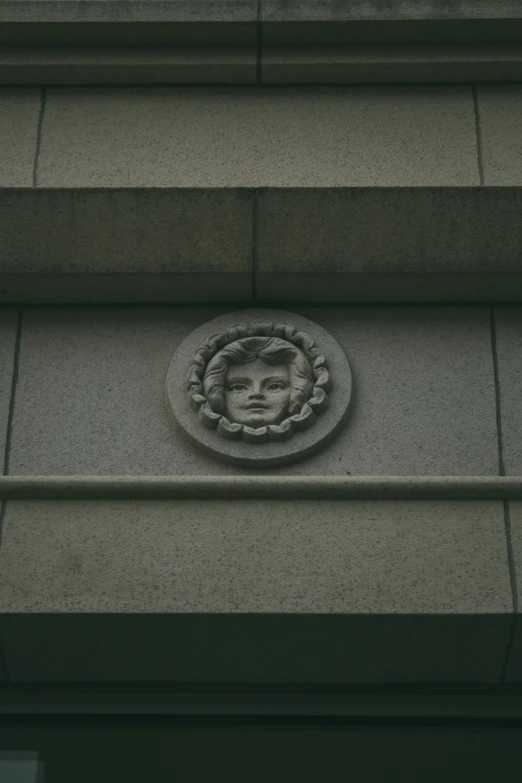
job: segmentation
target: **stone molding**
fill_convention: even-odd
[[[522,48],[515,44],[522,30],[522,7],[514,0],[462,0],[450,3],[410,0],[386,3],[364,0],[341,3],[330,0],[261,0],[258,8],[257,0],[161,0],[132,0],[126,3],[109,0],[0,0],[0,84],[187,84],[354,83],[504,81],[522,80]]]
[[[0,476],[0,500],[137,500],[242,499],[369,500],[522,500],[522,476],[438,476],[379,476],[375,477],[361,476],[351,477],[329,476],[263,476],[257,475],[235,476],[75,476]]]

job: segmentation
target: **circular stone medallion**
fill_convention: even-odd
[[[292,462],[313,454],[337,433],[349,414],[353,388],[352,375],[348,361],[340,345],[321,327],[309,320],[287,312],[257,309],[237,312],[213,319],[195,330],[179,345],[168,370],[165,385],[167,404],[176,421],[185,433],[206,451],[221,459],[244,467],[267,468]]]

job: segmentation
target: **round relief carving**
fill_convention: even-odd
[[[352,378],[349,364],[339,344],[318,325],[299,316],[271,310],[250,310],[219,317],[198,328],[180,345],[173,358],[166,377],[167,402],[177,422],[185,432],[202,447],[216,456],[243,466],[268,467],[296,460],[314,452],[336,433],[348,414],[352,397]]]

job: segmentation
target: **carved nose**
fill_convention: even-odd
[[[264,394],[261,391],[257,390],[259,391],[254,391],[249,395],[249,399],[262,399],[264,398]]]

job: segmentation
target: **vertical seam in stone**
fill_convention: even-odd
[[[253,193],[252,214],[252,269],[251,298],[254,305],[257,301],[257,236],[258,214],[258,196],[257,189],[254,189]]]
[[[257,5],[257,34],[256,39],[257,47],[256,70],[257,85],[262,85],[262,43],[263,45],[262,36],[262,15],[261,0],[258,0]]]
[[[9,463],[10,446],[14,411],[14,405],[19,369],[19,360],[22,326],[23,311],[21,307],[18,312],[12,376],[9,409],[4,457],[3,474],[7,476]],[[7,509],[7,500],[2,500],[0,510],[0,551],[2,544],[4,521]],[[9,683],[9,676],[6,657],[0,636],[0,665],[3,670],[6,679]]]
[[[509,501],[503,501],[504,509],[504,518],[506,534],[508,559],[510,574],[511,587],[513,599],[513,610],[516,616],[518,609],[517,584],[511,533],[511,522]]]
[[[515,615],[512,619],[505,657],[503,664],[500,681],[502,683],[506,683],[507,673],[507,667],[508,667],[515,638],[516,625],[517,619]]]
[[[2,542],[3,528],[4,520],[6,513],[7,501],[3,500],[1,501],[0,514],[0,550],[1,548]]]
[[[513,547],[512,542],[510,510],[509,501],[503,500],[503,512],[508,564],[513,612],[514,613],[501,674],[501,682],[505,681],[507,674],[507,669],[513,645],[518,609],[518,602],[516,572]],[[502,476],[506,474],[503,452],[503,440],[501,410],[501,389],[500,385],[496,330],[495,309],[491,305],[490,310],[490,328],[495,390],[496,418],[498,451],[499,473]]]
[[[3,475],[8,475],[12,430],[14,414],[15,400],[18,379],[21,337],[22,332],[23,310],[21,307],[18,312],[17,326],[12,377],[10,401],[7,426],[3,471]]]
[[[38,169],[41,146],[43,124],[46,106],[46,88],[42,88],[41,93],[41,101],[37,132],[36,146],[33,170],[33,187],[38,187]]]
[[[480,186],[484,186],[484,172],[483,159],[482,142],[479,107],[478,100],[478,95],[476,86],[472,86],[472,94],[474,107],[475,123],[476,134],[477,152]]]
[[[503,441],[501,411],[501,396],[497,347],[496,327],[494,307],[490,306],[490,335],[493,365],[495,396],[496,419],[497,439],[498,456],[499,476],[505,476],[505,468],[503,452]]]

